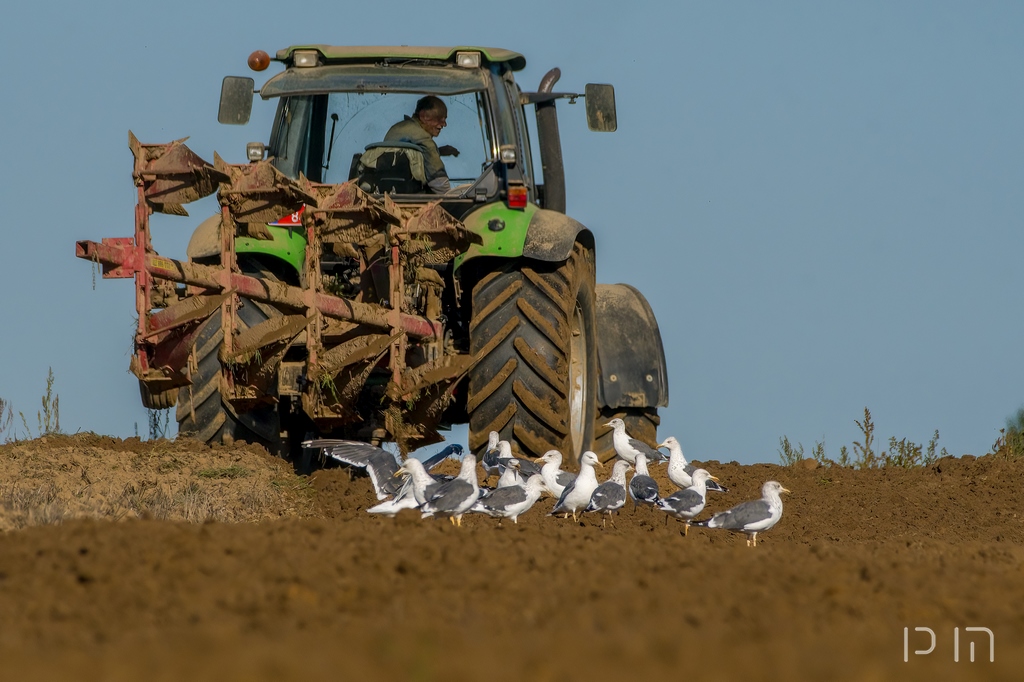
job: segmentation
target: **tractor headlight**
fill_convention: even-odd
[[[249,161],[255,163],[263,160],[266,153],[266,145],[261,142],[249,142],[246,146],[246,153]]]
[[[315,67],[319,65],[319,52],[315,50],[298,50],[294,52],[293,51],[292,60],[294,66],[302,68]]]
[[[509,144],[500,146],[500,158],[502,162],[508,165],[514,165],[517,161],[517,154],[514,145]]]
[[[460,51],[456,53],[456,66],[463,68],[478,68],[481,63],[481,54],[478,52]]]

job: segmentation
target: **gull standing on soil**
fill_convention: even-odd
[[[747,545],[756,547],[758,533],[768,530],[774,526],[782,516],[783,507],[780,494],[791,492],[775,481],[767,481],[762,488],[762,499],[744,502],[728,510],[716,513],[709,519],[693,523],[693,525],[711,528],[719,528],[748,534]]]
[[[480,494],[476,470],[476,457],[471,452],[464,456],[459,474],[456,478],[441,484],[429,494],[423,506],[423,517],[434,515],[448,517],[453,524],[460,526],[463,514],[476,502]]]
[[[413,458],[407,458],[396,474],[408,474],[411,493],[419,506],[423,505],[442,483],[428,473],[422,462]]]
[[[500,452],[498,446],[500,439],[500,434],[496,431],[490,431],[488,439],[488,444],[482,454],[481,460],[481,464],[487,476],[500,475],[498,460],[499,460]],[[508,453],[511,455],[510,448]]]
[[[707,482],[716,478],[704,469],[696,469],[692,475],[692,485],[669,496],[660,500],[657,504],[658,508],[666,512],[666,525],[669,516],[686,521],[683,536],[687,535],[691,519],[697,515],[704,509],[706,502],[706,492]]]
[[[648,461],[655,462],[664,459],[663,455],[640,440],[633,438],[626,432],[624,421],[620,418],[615,418],[604,425],[613,428],[613,447],[617,455],[631,464],[635,464],[636,455],[642,453],[647,457]]]
[[[558,513],[572,513],[575,522],[578,517],[578,513],[588,505],[592,495],[598,486],[598,483],[594,469],[595,466],[602,466],[596,454],[592,451],[585,451],[581,458],[580,472],[576,478],[566,486],[555,507],[549,515],[554,515]]]
[[[459,445],[452,445],[423,462],[413,457],[407,458],[396,472],[395,477],[404,476],[405,480],[397,495],[393,498],[368,509],[367,513],[380,514],[393,516],[403,509],[413,509],[421,507],[439,486],[454,477],[446,476],[440,479],[430,474],[427,470],[431,465],[435,466],[455,453],[462,454],[463,448]]]
[[[393,475],[400,469],[394,454],[380,448],[363,442],[333,439],[319,439],[303,442],[301,447],[321,450],[323,454],[337,461],[356,467],[364,468],[369,475],[378,500],[385,500],[398,494],[402,484]]]
[[[487,497],[476,502],[471,511],[483,513],[500,519],[509,518],[516,524],[518,516],[529,510],[539,499],[545,490],[545,485],[541,475],[535,474],[527,480],[525,486],[516,485],[499,488]]]
[[[657,448],[668,448],[670,452],[669,462],[667,469],[668,478],[681,489],[689,488],[692,484],[692,476],[696,469],[693,465],[687,463],[680,444],[675,437],[670,436],[662,443]],[[706,485],[707,489],[722,492],[728,492],[728,488],[720,485],[717,478],[711,476]]]
[[[536,460],[543,463],[541,470],[541,475],[545,483],[548,492],[557,499],[561,496],[565,486],[572,482],[576,476],[570,472],[562,471],[560,467],[563,457],[559,451],[555,450],[550,450]]]
[[[596,488],[587,507],[584,512],[601,512],[607,516],[602,516],[602,527],[604,527],[606,519],[615,527],[611,518],[612,514],[624,506],[626,499],[626,473],[631,467],[628,462],[621,460],[614,464],[610,478]]]
[[[647,456],[643,453],[637,453],[635,460],[635,473],[629,484],[629,493],[634,502],[634,512],[638,504],[655,505],[659,499],[659,490],[657,482],[650,476],[647,466]]]
[[[522,485],[529,476],[541,473],[540,467],[528,460],[515,457],[512,452],[510,442],[502,440],[497,443],[498,456],[495,461],[498,473],[502,476],[505,476],[510,461],[517,460],[519,464],[515,472],[517,475],[514,483]],[[499,481],[498,487],[504,487]],[[508,477],[505,485],[507,485]]]
[[[520,465],[518,471],[523,478],[523,482],[531,476],[537,474],[541,474],[541,468],[532,461],[524,458],[516,458],[512,452],[510,443],[507,441],[499,441],[497,464],[499,468],[507,467],[509,460],[518,460]]]
[[[500,464],[502,472],[497,483],[496,489],[500,489],[512,486],[523,486],[525,482],[520,475],[520,460],[513,458],[500,460]]]

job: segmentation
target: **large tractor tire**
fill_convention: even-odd
[[[223,400],[220,389],[222,373],[230,370],[222,366],[219,356],[224,337],[220,313],[216,313],[203,323],[196,337],[195,354],[198,369],[192,375],[192,384],[180,389],[177,401],[176,417],[181,435],[189,435],[209,444],[228,444],[239,441],[261,444],[273,453],[278,451],[280,428],[280,417],[276,406],[268,405],[240,414]],[[239,331],[243,331],[269,319],[281,315],[280,311],[268,304],[241,297],[237,312]],[[267,279],[277,279],[254,260],[239,258],[240,271],[250,276]]]
[[[621,418],[624,422],[628,434],[632,437],[642,441],[652,447],[656,447],[658,443],[657,436],[657,428],[660,423],[660,418],[656,407],[638,408],[612,408],[604,407],[599,411],[595,424],[595,438],[593,450],[602,462],[606,462],[616,456],[612,440],[613,429],[605,425],[614,418]]]
[[[524,259],[505,262],[482,277],[473,288],[470,330],[471,353],[483,355],[470,374],[467,404],[470,446],[475,452],[485,445],[490,431],[496,431],[523,456],[536,457],[553,448],[562,452],[567,463],[577,462],[582,452],[592,448],[598,375],[595,317],[595,281],[593,253],[578,242],[566,262],[555,263]]]

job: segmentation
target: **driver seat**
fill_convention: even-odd
[[[375,193],[419,194],[426,192],[426,181],[423,156],[424,149],[416,144],[399,141],[388,141],[367,145],[364,152],[354,161],[350,179],[356,180],[359,187],[365,191]]]

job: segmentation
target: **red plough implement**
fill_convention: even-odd
[[[321,431],[362,421],[357,403],[367,384],[380,385],[378,401],[419,403],[417,412],[435,417],[409,426],[384,406],[385,423],[365,425],[417,444],[439,441],[435,428],[456,381],[472,366],[469,357],[445,348],[440,298],[444,284],[437,268],[468,248],[472,235],[436,202],[412,207],[374,198],[351,183],[326,185],[286,178],[268,162],[230,166],[217,157],[211,167],[180,140],[165,145],[141,144],[130,134],[138,199],[135,214],[135,237],[77,242],[76,256],[102,264],[103,278],[135,278],[138,319],[131,369],[151,396],[164,396],[157,406],[172,405],[178,388],[191,386],[196,364],[195,335],[212,316],[219,316],[224,335],[218,354],[226,368],[217,387],[239,413],[287,397],[297,398],[303,412]],[[220,254],[215,263],[186,262],[163,257],[152,249],[149,216],[154,212],[187,215],[182,205],[213,193],[220,187]],[[235,239],[289,214],[299,214],[305,238],[305,268],[294,284],[240,270]],[[320,263],[325,253],[356,263],[361,287],[352,297],[327,293]],[[239,323],[239,306],[264,303],[276,312],[254,327]]]

